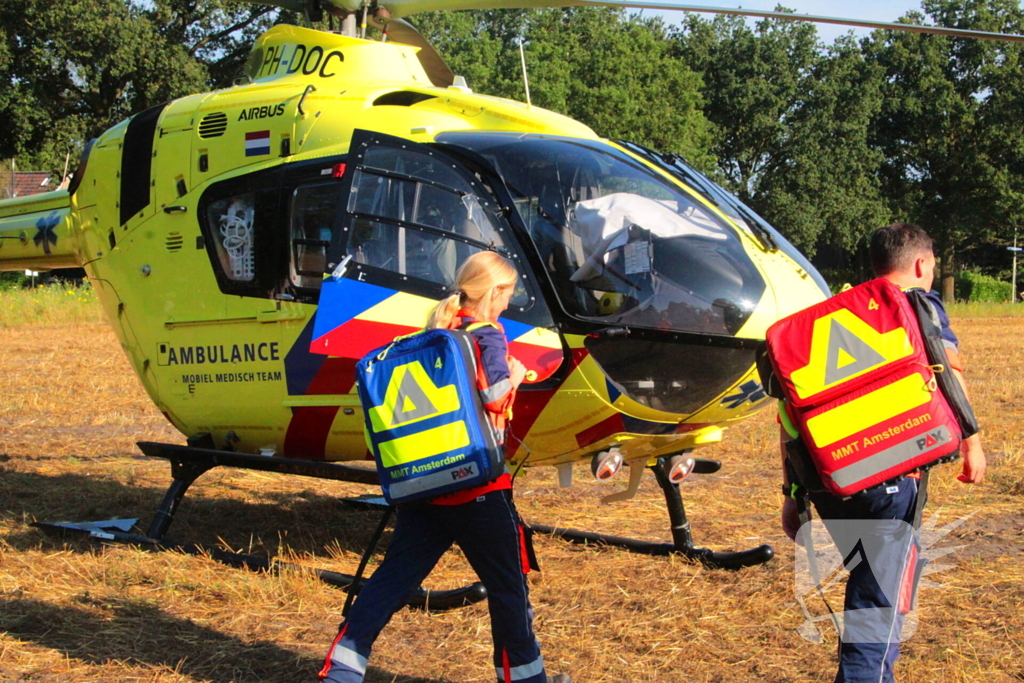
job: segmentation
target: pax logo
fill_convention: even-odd
[[[461,480],[467,477],[473,476],[475,473],[474,469],[471,465],[469,466],[454,469],[451,473],[452,479],[456,481]]]
[[[924,452],[932,449],[948,441],[949,437],[948,433],[944,427],[940,429],[930,432],[919,438],[915,442],[919,452]]]

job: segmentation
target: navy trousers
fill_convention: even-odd
[[[913,576],[917,550],[917,535],[912,525],[918,491],[916,479],[906,478],[891,486],[877,487],[844,499],[824,493],[811,495],[812,502],[842,555],[849,573],[844,606],[844,623],[839,665],[835,683],[892,683],[895,663],[899,655],[900,634],[905,616],[900,605],[912,597],[907,584]]]
[[[494,664],[498,682],[545,683],[546,675],[538,644],[533,633],[532,616],[523,564],[519,521],[509,489],[490,492],[471,502],[455,506],[432,505],[427,503],[399,506],[393,538],[384,560],[364,585],[330,650],[320,677],[329,683],[361,683],[374,642],[394,613],[403,605],[408,594],[422,583],[444,553],[456,542],[487,590],[494,649]]]

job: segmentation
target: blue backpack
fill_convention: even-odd
[[[478,391],[475,342],[469,333],[461,330],[430,330],[398,339],[367,354],[356,365],[359,394],[364,414],[367,445],[375,460],[384,496],[389,504],[399,504],[446,494],[492,481],[504,472],[504,450],[487,415]]]

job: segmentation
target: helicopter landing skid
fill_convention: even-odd
[[[248,555],[171,541],[165,537],[177,509],[189,488],[199,476],[217,466],[223,466],[377,485],[379,480],[374,470],[333,463],[250,455],[199,447],[191,439],[189,446],[141,441],[137,444],[145,455],[167,459],[171,464],[172,481],[145,535],[129,532],[136,520],[110,520],[106,522],[39,522],[32,525],[51,531],[71,531],[85,533],[104,540],[129,543],[157,550],[173,550],[195,555],[206,555],[222,563],[251,570],[276,572],[285,569],[310,573],[329,585],[358,591],[366,581],[351,575]],[[418,587],[407,596],[406,603],[410,607],[442,611],[461,607],[485,600],[487,593],[480,581],[461,588],[437,591]]]
[[[189,446],[151,442],[138,442],[137,445],[146,456],[168,459],[171,464],[172,482],[147,531],[147,537],[159,541],[163,539],[173,519],[175,512],[188,489],[197,478],[214,467],[220,466],[263,471],[374,485],[380,484],[377,475],[374,470],[327,462],[300,460],[268,456],[250,455],[195,446],[190,442]]]
[[[678,554],[700,562],[707,567],[734,570],[767,562],[775,555],[771,545],[762,545],[748,550],[735,552],[719,552],[695,546],[678,485],[671,482],[666,471],[668,464],[666,458],[659,458],[657,463],[651,467],[664,494],[671,524],[672,543],[658,543],[577,530],[531,524],[534,531],[559,537],[572,542],[608,545],[624,548],[632,552],[657,556]],[[713,473],[722,465],[715,461],[698,460],[694,471],[698,473]]]

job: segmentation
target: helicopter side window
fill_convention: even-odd
[[[289,245],[286,218],[282,213],[283,205],[279,180],[276,172],[261,172],[214,183],[200,197],[198,212],[203,239],[197,246],[206,250],[219,288],[223,293],[250,297],[267,298],[283,297],[288,286]]]
[[[340,192],[339,183],[316,184],[295,188],[292,196],[291,213],[291,235],[290,280],[295,287],[320,290],[327,261],[327,250],[330,245]]]
[[[255,210],[255,196],[250,193],[212,202],[207,209],[207,217],[215,252],[223,274],[230,281],[242,283],[252,282],[255,278],[255,234],[254,230]]]

